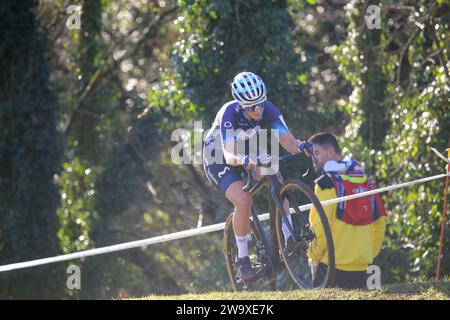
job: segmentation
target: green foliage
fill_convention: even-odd
[[[199,116],[209,120],[223,103],[230,100],[230,90],[228,85],[236,73],[247,70],[260,74],[267,83],[269,98],[285,110],[302,110],[303,106],[299,106],[297,101],[302,92],[302,75],[304,71],[293,48],[289,35],[293,26],[284,1],[272,1],[258,0],[247,2],[228,0],[204,2],[182,1],[183,13],[175,21],[180,37],[175,44],[173,52],[173,71],[176,75],[177,82],[170,84],[172,91],[182,90],[187,99],[195,105]]]
[[[439,8],[434,7],[430,9],[425,1],[414,4],[422,14],[410,17],[411,28],[401,28],[392,21],[400,19],[395,10],[384,15],[383,26],[394,24],[395,28],[382,28],[376,36],[376,42],[367,41],[367,34],[374,31],[368,30],[359,33],[356,29],[365,6],[359,1],[352,1],[347,7],[350,24],[349,36],[345,42],[333,49],[334,57],[345,77],[352,84],[353,92],[349,98],[341,103],[352,116],[352,120],[346,129],[345,138],[341,139],[346,148],[367,164],[379,184],[389,185],[443,172],[444,164],[434,156],[428,146],[442,150],[449,146],[450,126],[448,73],[449,61],[442,56],[430,65],[429,57],[436,54],[436,49],[442,47],[436,40],[449,32],[449,22],[436,16]],[[385,270],[389,281],[403,281],[413,277],[430,278],[435,273],[444,189],[442,180],[411,188],[399,189],[384,196],[384,200],[390,212],[388,234],[385,251],[378,260]],[[444,253],[443,266],[444,275],[450,272],[449,258],[447,249]],[[403,49],[392,52],[394,42]],[[362,54],[366,56],[368,51],[371,59],[360,58]],[[448,247],[450,239],[447,238],[444,247]],[[410,13],[404,12],[402,18],[408,17]],[[434,28],[422,27],[434,23]],[[412,43],[406,43],[407,33]],[[410,70],[405,71],[406,64]]]
[[[63,169],[59,178],[59,183],[61,195],[61,204],[58,213],[61,228],[58,234],[64,254],[88,249],[95,246],[90,238],[90,229],[92,222],[97,218],[97,214],[94,208],[95,184],[95,173],[91,168],[87,168],[81,164],[78,158],[75,158],[71,161],[63,164]]]

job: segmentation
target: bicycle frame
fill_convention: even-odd
[[[265,186],[269,187],[268,188],[268,195],[269,217],[269,222],[271,237],[271,244],[270,244],[264,231],[254,206],[252,206],[251,213],[253,221],[259,233],[263,244],[266,248],[266,251],[271,259],[273,264],[274,270],[278,269],[278,266],[281,265],[281,258],[278,253],[278,244],[276,240],[275,229],[275,204],[273,197],[278,198],[277,194],[282,184],[281,184],[276,175],[264,176],[249,192],[252,196]]]
[[[279,191],[283,184],[283,178],[280,173],[264,176],[252,187],[254,179],[251,173],[247,170],[248,180],[242,191],[248,192],[253,196],[265,186],[268,187],[269,222],[272,242],[272,246],[267,249],[274,250],[270,255],[272,259],[276,258],[277,259],[273,262],[277,264],[281,261],[278,251],[278,243],[276,240],[274,222],[275,224],[275,208],[277,208],[284,213],[284,208],[280,198],[279,197]],[[257,229],[261,236],[264,245],[268,246],[268,242],[257,213],[252,205],[251,215]],[[281,215],[282,221],[286,225],[293,236],[298,240],[300,236],[291,226],[285,213]],[[288,155],[280,158],[281,161],[293,156],[294,155]],[[309,223],[301,216],[302,221],[305,226]]]

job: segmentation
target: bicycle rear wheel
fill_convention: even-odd
[[[279,197],[282,203],[287,198],[292,214],[292,228],[294,239],[294,245],[290,248],[286,245],[286,241],[282,227],[282,221],[288,219],[282,219],[282,215],[286,215],[283,209],[277,208],[276,215],[276,229],[277,239],[281,255],[288,271],[292,278],[301,289],[320,289],[331,285],[334,278],[335,262],[332,236],[327,217],[323,208],[319,201],[309,186],[302,182],[297,180],[292,180],[284,183],[279,193]],[[319,225],[310,226],[308,211],[300,211],[299,207],[309,203],[313,204],[319,217]],[[310,256],[309,255],[313,248],[315,253],[319,252],[322,254],[321,259],[326,267],[320,268],[313,274]],[[316,235],[319,230],[320,238]]]
[[[270,253],[265,245],[262,244],[262,238],[260,233],[254,222],[251,220],[251,238],[248,243],[251,264],[255,271],[258,275],[258,279],[252,283],[246,283],[241,280],[237,269],[235,265],[237,254],[237,248],[233,226],[233,214],[230,214],[226,221],[224,232],[224,254],[228,275],[230,279],[232,287],[235,291],[249,290],[256,291],[276,290],[276,275],[270,257]],[[261,221],[261,225],[264,229],[268,229],[268,223]]]

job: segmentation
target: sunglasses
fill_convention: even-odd
[[[243,110],[249,112],[247,111],[253,112],[259,109],[264,109],[265,105],[265,103],[263,102],[261,103],[260,103],[253,105],[248,106],[242,105]]]

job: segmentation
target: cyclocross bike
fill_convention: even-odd
[[[258,276],[257,280],[251,283],[246,283],[240,279],[239,272],[235,264],[237,253],[237,248],[233,228],[233,214],[230,214],[226,221],[224,232],[224,254],[228,273],[233,289],[237,291],[246,290],[277,290],[279,282],[284,282],[290,277],[300,289],[320,289],[331,285],[333,281],[335,268],[334,247],[329,224],[322,205],[309,186],[300,180],[289,180],[284,182],[281,173],[263,176],[255,185],[253,175],[247,171],[248,180],[243,190],[251,193],[253,198],[263,187],[267,187],[268,191],[269,222],[265,222],[260,219],[254,205],[251,210],[251,230],[248,243],[251,263]],[[322,227],[324,237],[320,241],[327,263],[325,268],[318,268],[319,272],[313,273],[307,254],[309,248],[319,244],[315,231]],[[301,205],[313,204],[320,219],[320,225],[310,226],[308,211],[302,210]],[[288,245],[282,229],[282,222],[286,222],[289,227],[294,240]],[[285,199],[289,200],[289,205],[292,216],[292,227],[288,222],[287,214],[283,206]],[[289,154],[279,158],[280,163],[295,155]],[[257,163],[261,166],[268,166],[268,164]],[[283,261],[286,268],[283,268]]]

